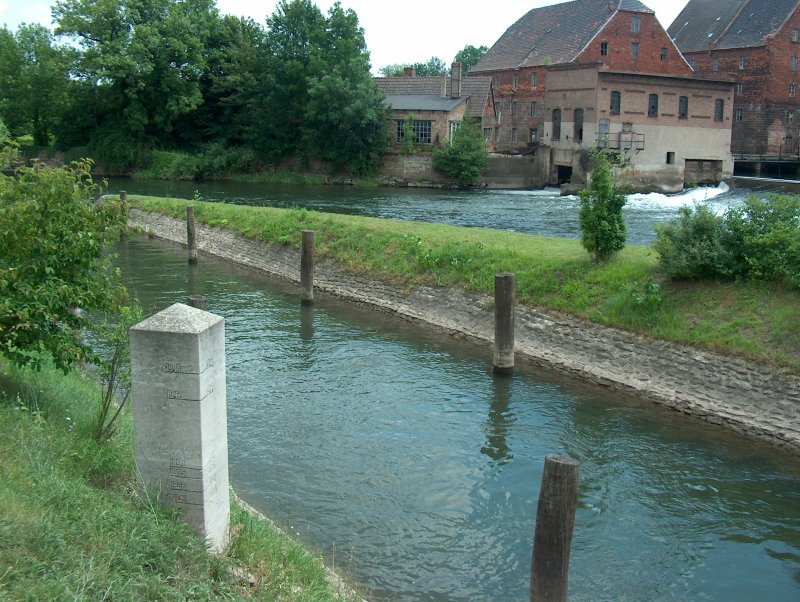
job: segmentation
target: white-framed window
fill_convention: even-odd
[[[797,87],[796,85],[793,81],[789,86],[789,96],[791,97],[796,97]]]
[[[738,96],[743,96],[745,92],[745,88],[744,83],[737,83],[736,90],[737,97]]]
[[[512,100],[511,103],[511,114],[512,116],[516,116],[517,114],[517,102],[516,100]]]
[[[744,56],[739,56],[739,61],[738,66],[739,70],[744,70],[746,67],[746,57]]]
[[[432,140],[432,121],[428,120],[414,120],[412,126],[413,133],[415,138],[414,142],[420,144],[431,144]],[[398,143],[404,142],[405,134],[405,120],[397,120],[396,139]]]
[[[511,131],[511,141],[512,143],[516,143],[517,141],[517,128],[512,128]]]
[[[720,67],[720,63],[719,58],[716,57],[712,59],[712,71],[717,72],[718,72]]]
[[[512,83],[512,88],[515,92],[518,88],[519,84],[519,76],[518,72],[513,74]]]
[[[632,58],[639,58],[639,42],[634,41],[631,45],[631,54]]]
[[[715,107],[714,120],[717,122],[722,122],[724,119],[724,99],[715,99]]]
[[[742,122],[743,120],[743,109],[739,108],[736,108],[734,112],[734,121],[737,122]]]
[[[631,32],[635,33],[639,33],[640,29],[640,18],[637,16],[632,16],[631,21]]]
[[[798,57],[793,55],[790,59],[790,67],[792,71],[797,71],[798,69]]]
[[[493,128],[489,127],[485,127],[487,128],[483,128],[483,137],[485,141],[491,140]]]
[[[538,103],[534,101],[532,101],[530,107],[530,117],[534,118],[537,117],[538,113]]]
[[[607,41],[602,41],[600,47],[600,52],[601,56],[608,56],[609,52],[609,45]]]
[[[533,72],[531,76],[531,87],[534,89],[538,87],[538,74],[539,73]]]

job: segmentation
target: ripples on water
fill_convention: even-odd
[[[459,343],[392,319],[322,298],[312,307],[300,307],[297,292],[201,255],[200,266],[188,267],[184,250],[164,243],[133,237],[119,257],[127,282],[151,313],[193,294],[207,295],[210,310],[225,316],[231,482],[248,501],[324,553],[329,562],[372,589],[371,599],[419,601],[526,601],[533,527],[544,456],[562,452],[581,460],[581,488],[571,560],[570,598],[575,601],[662,600],[800,600],[800,461],[692,419],[584,383],[520,366],[511,378],[491,375],[491,350]]]

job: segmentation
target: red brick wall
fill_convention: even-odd
[[[610,69],[616,71],[683,76],[691,76],[691,70],[663,28],[654,15],[628,12],[618,12],[579,57],[577,62],[588,62],[601,61],[607,64]],[[632,42],[639,42],[639,58],[632,58]],[[639,18],[639,33],[632,32],[632,20],[635,16]],[[604,56],[601,52],[601,47],[604,42],[608,44],[608,54]],[[666,49],[666,59],[662,60],[662,49]]]

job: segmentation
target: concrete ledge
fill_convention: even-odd
[[[568,315],[542,311],[521,304],[517,310],[516,345],[518,359],[579,376],[592,382],[637,396],[736,431],[748,437],[766,441],[795,453],[800,453],[800,376],[739,359],[603,327]],[[483,345],[491,345],[494,334],[493,300],[490,296],[470,294],[458,289],[419,287],[409,293],[383,282],[345,272],[333,261],[317,261],[315,290],[396,315],[412,322],[428,324]],[[300,275],[300,251],[289,247],[270,247],[260,242],[244,238],[230,231],[197,224],[198,250],[298,283]],[[160,214],[130,210],[129,225],[178,243],[186,242],[186,223]]]

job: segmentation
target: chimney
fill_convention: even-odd
[[[416,72],[415,67],[411,66],[412,67],[404,67],[404,77],[411,78],[417,77],[416,76]]]
[[[451,98],[455,99],[460,98],[461,94],[461,71],[462,67],[461,63],[453,63],[451,67],[452,74],[451,77]]]

